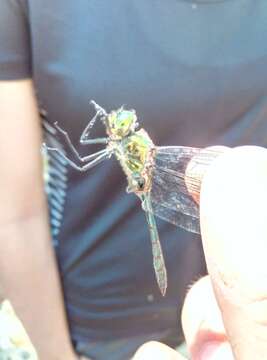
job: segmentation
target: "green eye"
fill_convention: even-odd
[[[134,111],[120,109],[120,110],[112,112],[108,117],[109,125],[110,132],[116,137],[124,137],[128,135],[130,133],[131,129],[134,130],[134,126],[137,120],[136,115]]]
[[[135,116],[133,112],[127,111],[123,110],[125,111],[123,111],[119,113],[117,118],[118,122],[118,126],[121,127],[125,127],[129,128],[135,120]]]

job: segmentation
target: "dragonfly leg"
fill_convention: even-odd
[[[109,141],[109,138],[107,137],[105,138],[100,138],[88,139],[84,139],[80,138],[80,143],[84,145],[97,144],[103,144],[107,145]]]
[[[77,150],[72,143],[67,132],[60,127],[56,121],[54,124],[56,128],[65,138],[70,148],[80,162],[85,162],[89,161],[92,157],[94,158],[97,153],[88,155],[83,157],[81,157]],[[90,139],[95,142],[91,142],[95,144],[100,143],[102,143],[102,140],[101,142],[97,141],[100,139]],[[107,149],[103,149],[102,152],[103,152]],[[52,148],[49,149],[52,150]]]
[[[91,100],[90,103],[91,104],[95,107],[95,109],[99,114],[100,112],[102,116],[106,116],[108,115],[105,109],[103,108],[99,105],[93,100]]]
[[[112,153],[110,150],[106,150],[106,151],[107,152],[103,153],[97,157],[95,159],[80,167],[78,167],[78,170],[83,172],[88,170],[96,165],[106,159],[109,158]]]
[[[112,154],[112,151],[108,149],[105,149],[87,156],[87,160],[92,160],[87,163],[81,166],[78,165],[73,161],[66,156],[63,151],[57,148],[49,147],[45,144],[43,144],[44,148],[50,151],[54,151],[60,154],[61,157],[65,159],[68,164],[75,169],[79,171],[83,172],[91,168],[99,163],[105,159],[109,158]]]
[[[102,143],[107,144],[108,140],[109,139],[103,138],[93,139],[89,139],[90,131],[94,125],[97,119],[102,119],[102,120],[106,118],[108,114],[107,113],[102,107],[97,104],[92,100],[90,103],[95,107],[96,113],[94,117],[90,120],[88,124],[85,128],[80,138],[80,143],[83,144],[94,144],[96,143],[95,140],[98,143]]]

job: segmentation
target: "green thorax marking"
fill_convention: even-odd
[[[133,192],[148,191],[151,186],[152,168],[154,156],[154,145],[152,141],[147,133],[144,129],[141,129],[126,137],[121,140],[119,148],[117,148],[116,155],[127,177],[129,187]],[[142,180],[142,189],[138,186],[140,180]]]
[[[125,157],[125,163],[131,172],[136,172],[141,173],[149,161],[150,160],[151,150],[153,144],[144,129],[140,129],[140,130],[131,135],[123,140],[122,145],[124,149]]]

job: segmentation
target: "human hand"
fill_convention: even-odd
[[[230,150],[216,159],[203,178],[200,200],[201,228],[205,254],[209,275],[196,283],[189,292],[186,298],[183,310],[182,319],[185,336],[192,360],[262,360],[267,358],[267,249],[267,220],[266,216],[267,192],[267,150],[259,147],[241,147]],[[134,360],[152,359],[184,359],[180,354],[162,344],[153,342],[142,346],[135,355]]]

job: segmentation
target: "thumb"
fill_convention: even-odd
[[[259,147],[246,146],[233,149],[218,157],[210,167],[203,178],[202,183],[200,201],[201,227],[204,250],[208,269],[217,301],[221,311],[226,332],[236,358],[240,360],[266,359],[267,349],[267,220],[267,150]]]

